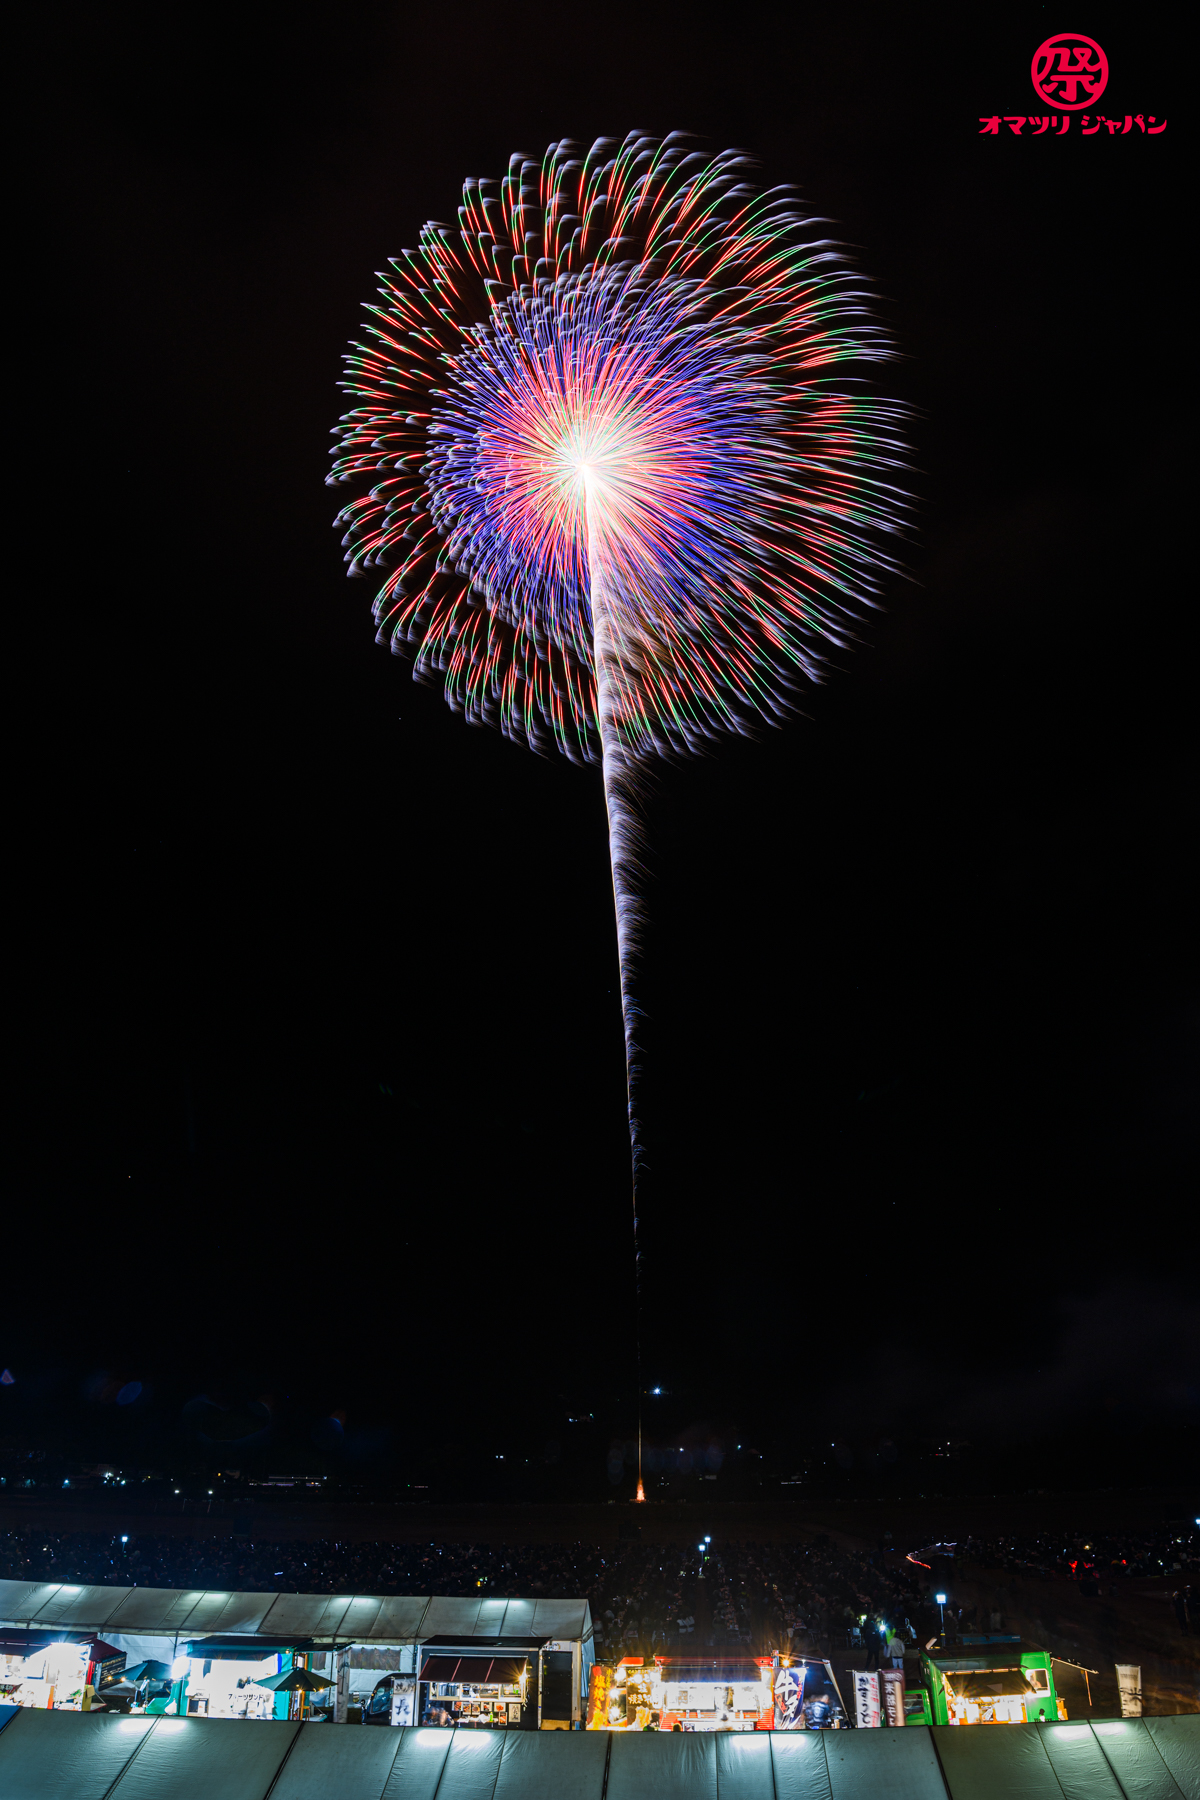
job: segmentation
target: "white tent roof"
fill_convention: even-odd
[[[588,1600],[481,1599],[414,1596],[272,1594],[8,1581],[0,1581],[0,1623],[34,1628],[183,1636],[251,1634],[273,1637],[393,1643],[461,1638],[586,1639],[593,1627]]]

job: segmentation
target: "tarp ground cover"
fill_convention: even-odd
[[[136,1753],[131,1757],[112,1788],[110,1800],[218,1800],[262,1800],[301,1727],[298,1722],[251,1722],[227,1720],[180,1719],[157,1718]],[[0,1793],[3,1789],[3,1770],[0,1764]]]
[[[945,1788],[928,1731],[909,1727],[861,1731],[822,1732],[833,1800],[863,1800],[877,1792],[891,1800],[927,1800],[928,1796],[944,1800]]]
[[[0,1793],[4,1800],[102,1800],[152,1724],[100,1714],[77,1714],[22,1707],[0,1735]]]
[[[609,1746],[609,1734],[597,1732],[584,1733],[515,1731],[506,1734],[504,1754],[492,1800],[597,1800],[603,1790],[603,1774]]]
[[[1043,1732],[1040,1739],[1065,1800],[1123,1800],[1122,1791],[1089,1724],[1064,1724],[1050,1733]]]
[[[860,1732],[717,1734],[479,1732],[164,1718],[148,1719],[23,1709],[0,1730],[1,1800],[268,1800],[400,1800],[602,1800],[608,1771],[607,1800],[948,1800],[1079,1800],[1200,1800],[1200,1716],[1075,1724],[884,1729]]]
[[[692,1733],[669,1734],[633,1732],[613,1734],[607,1800],[640,1800],[653,1794],[655,1800],[718,1800],[715,1735]]]
[[[778,1734],[772,1733],[772,1769],[776,1800],[833,1800],[823,1740],[825,1733],[794,1732]],[[944,1790],[935,1799],[944,1800]]]
[[[1200,1800],[1200,1714],[1146,1719],[1145,1724],[1165,1764],[1187,1800]]]
[[[400,1732],[384,1728],[353,1729],[352,1728],[303,1728],[271,1792],[271,1800],[340,1800],[379,1800],[398,1753]]]
[[[1042,1726],[1037,1724],[973,1727],[934,1726],[933,1737],[953,1800],[1112,1800],[1200,1800],[1194,1772],[1188,1773],[1189,1746],[1195,1746],[1200,1717],[1168,1721],[1124,1720]],[[1187,1785],[1178,1782],[1150,1727],[1156,1724],[1174,1724],[1184,1729],[1162,1735]]]
[[[1024,1724],[971,1726],[934,1726],[931,1733],[953,1800],[1036,1800],[1062,1800],[1062,1790],[1040,1739],[1042,1726]]]
[[[1181,1791],[1159,1750],[1145,1720],[1122,1720],[1094,1723],[1093,1729],[1108,1761],[1128,1800],[1181,1800]]]

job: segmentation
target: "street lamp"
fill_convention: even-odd
[[[939,1592],[935,1594],[936,1603],[939,1605],[941,1616],[941,1633],[944,1644],[945,1641],[944,1607],[947,1601],[947,1595],[943,1592]]]

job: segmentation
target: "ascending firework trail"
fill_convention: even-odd
[[[889,354],[858,276],[804,215],[791,189],[758,190],[742,153],[698,154],[679,133],[661,141],[636,134],[582,148],[564,139],[537,162],[514,156],[502,180],[467,179],[457,229],[431,222],[386,273],[366,342],[352,347],[345,386],[355,402],[340,424],[333,482],[371,476],[376,484],[341,510],[352,574],[390,568],[374,606],[380,633],[414,654],[416,676],[442,675],[450,705],[519,739],[602,765],[618,933],[633,1174],[635,1259],[640,1156],[633,981],[638,926],[636,771],[649,756],[689,752],[716,735],[783,718],[799,680],[820,678],[826,645],[844,646],[891,563],[880,536],[897,530],[904,500],[891,478],[903,459],[897,406],[872,398],[838,371]]]

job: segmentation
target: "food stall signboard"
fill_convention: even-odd
[[[902,1669],[891,1668],[880,1672],[883,1722],[890,1727],[903,1727],[906,1723],[905,1698],[905,1677]]]
[[[856,1725],[860,1728],[877,1728],[881,1725],[880,1708],[879,1677],[875,1671],[851,1671],[854,1690]]]

